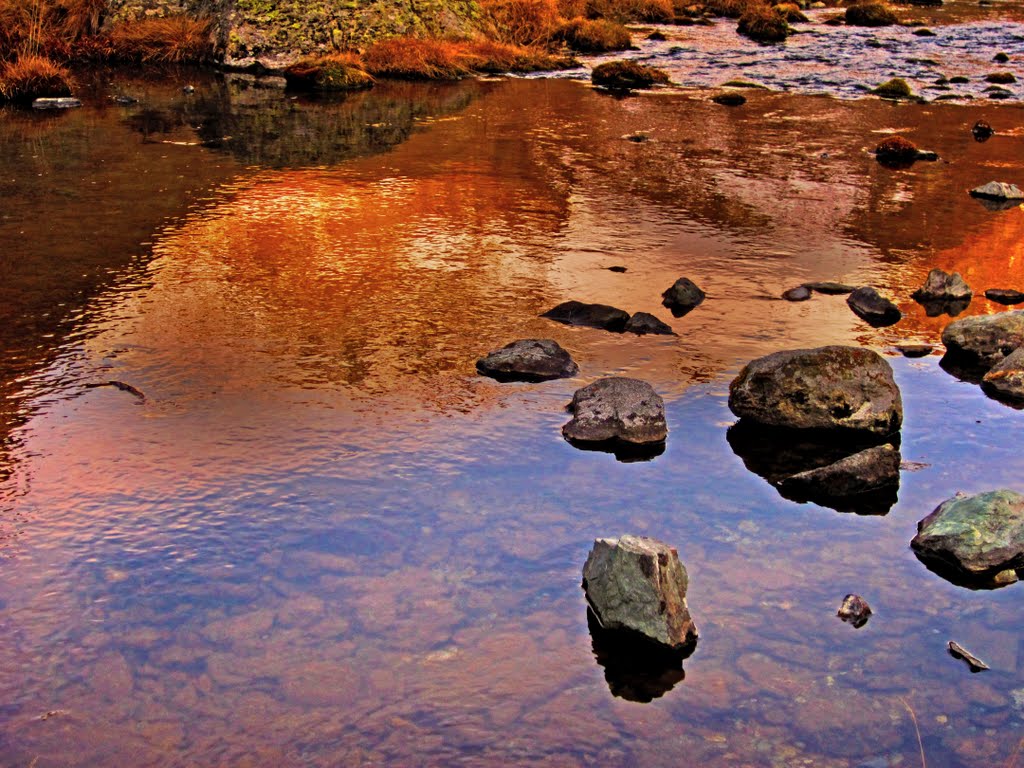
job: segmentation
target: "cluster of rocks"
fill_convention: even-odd
[[[943,331],[941,338],[947,350],[941,362],[944,369],[965,380],[980,383],[987,393],[997,398],[1019,403],[1024,401],[1024,310],[1012,310],[990,315],[969,317],[951,322]]]

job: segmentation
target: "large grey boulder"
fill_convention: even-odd
[[[892,445],[886,444],[863,450],[826,466],[807,470],[783,479],[779,484],[780,491],[789,496],[803,497],[808,499],[823,498],[842,498],[856,496],[899,485],[900,453]]]
[[[542,314],[541,316],[568,325],[593,327],[616,332],[622,332],[630,317],[628,312],[608,305],[598,304],[589,304],[573,300],[562,303]]]
[[[894,324],[902,318],[902,314],[896,305],[887,298],[881,295],[874,287],[864,286],[853,291],[847,298],[847,304],[854,313],[873,326],[882,327]]]
[[[884,436],[897,432],[901,428],[903,412],[900,392],[894,380],[891,367],[879,354],[867,349],[843,346],[827,346],[822,348],[792,350],[774,353],[748,363],[730,385],[729,408],[738,416],[766,426],[862,433]]]
[[[971,299],[973,295],[972,290],[962,277],[959,272],[947,273],[940,269],[931,269],[924,285],[911,295],[915,300],[922,303],[931,302],[967,300]]]
[[[954,321],[947,325],[942,334],[942,340],[946,347],[948,356],[953,359],[968,364],[990,367],[998,363],[1011,352],[1024,344],[1024,310],[1014,310],[995,314],[969,317]]]
[[[582,443],[605,443],[611,441],[640,445],[663,443],[668,435],[663,400],[647,382],[625,377],[602,378],[576,392],[569,407],[574,418],[563,427],[563,435],[568,441]]]
[[[669,288],[662,293],[663,305],[669,308],[677,318],[684,315],[703,302],[706,293],[687,277],[681,277]]]
[[[1015,580],[1015,571],[1024,567],[1024,496],[1007,488],[969,496],[960,494],[943,502],[930,514],[918,523],[918,532],[911,542],[911,546],[920,559],[967,581],[1007,583]]]
[[[578,372],[578,367],[566,350],[552,339],[523,339],[511,343],[500,349],[493,351],[477,361],[476,368],[480,373],[502,381],[540,381],[575,376]]]
[[[680,649],[693,644],[697,638],[697,630],[691,618],[686,601],[688,576],[675,548],[653,538],[629,535],[619,537],[596,539],[583,569],[583,587],[589,604],[603,628],[630,630],[668,648]]]
[[[1010,354],[986,373],[982,380],[981,385],[986,392],[994,397],[1018,401],[1024,401],[1024,347],[1020,347]]]

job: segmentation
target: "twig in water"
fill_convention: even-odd
[[[85,384],[85,388],[94,388],[110,386],[129,393],[143,401],[146,399],[145,394],[135,387],[119,380],[108,380],[110,381],[97,382]]]
[[[902,697],[898,697],[900,701],[910,714],[915,730],[920,752],[922,768],[927,768],[927,766],[923,744],[915,712],[906,700]]]

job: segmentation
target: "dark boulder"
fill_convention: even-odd
[[[900,430],[903,413],[901,397],[890,366],[879,354],[867,349],[843,346],[827,346],[822,348],[793,350],[774,353],[748,363],[730,385],[729,408],[738,416],[766,426],[860,433],[887,436]]]
[[[969,496],[960,494],[943,502],[930,514],[918,523],[918,533],[910,543],[918,558],[943,575],[957,583],[974,586],[996,586],[1016,581],[1017,571],[1024,567],[1024,496],[1011,490],[1003,489]]]
[[[882,327],[895,324],[902,318],[902,314],[896,305],[872,287],[864,286],[857,289],[851,293],[847,299],[847,303],[854,313],[874,327]]]
[[[948,323],[942,334],[942,340],[946,347],[946,361],[959,365],[991,368],[1016,349],[1024,344],[1024,310],[1014,310],[996,314],[968,317]]]
[[[637,89],[647,89],[659,84],[666,84],[670,82],[667,74],[659,69],[642,65],[632,61],[624,60],[603,63],[592,69],[591,78],[593,84],[610,90],[627,91]]]
[[[931,269],[924,285],[912,294],[912,298],[921,303],[948,301],[970,300],[974,294],[959,272],[947,273],[940,269]]]
[[[631,316],[624,327],[624,331],[628,333],[634,333],[640,335],[650,334],[655,335],[676,335],[672,327],[662,321],[655,316],[645,312],[637,312]]]
[[[717,104],[730,107],[741,106],[746,103],[747,99],[742,94],[734,93],[722,93],[711,98],[711,101]]]
[[[622,332],[631,315],[625,311],[608,305],[598,304],[589,304],[572,300],[563,303],[540,315],[545,318],[569,325],[578,326],[594,327],[614,332]]]
[[[706,295],[696,284],[686,277],[681,277],[669,288],[662,293],[663,305],[670,309],[675,317],[681,317],[703,302]]]
[[[872,493],[888,488],[898,488],[901,457],[899,451],[889,444],[866,449],[823,467],[804,471],[786,478],[779,483],[780,492],[788,498],[812,501],[819,499],[844,499]]]
[[[805,301],[811,299],[811,289],[806,286],[802,285],[787,290],[782,294],[782,298],[787,301],[796,302]]]
[[[927,356],[931,354],[934,348],[931,344],[902,344],[895,347],[904,357],[911,358],[919,358]]]
[[[1010,401],[1019,404],[1024,402],[1024,346],[1011,353],[987,372],[982,379],[981,383],[982,389],[991,396],[997,399]]]
[[[990,289],[985,291],[985,297],[992,301],[1006,305],[1012,305],[1024,303],[1024,292],[1011,289]]]
[[[476,366],[479,373],[503,381],[526,381],[533,382],[575,376],[578,372],[578,367],[566,350],[553,340],[547,339],[526,339],[513,342],[500,349],[491,352],[485,357],[478,360]]]

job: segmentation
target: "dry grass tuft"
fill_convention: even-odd
[[[653,67],[645,66],[629,60],[622,60],[603,63],[597,66],[591,71],[591,79],[594,85],[617,91],[627,91],[637,89],[646,89],[658,84],[669,84],[670,80],[666,73]]]
[[[557,37],[574,50],[583,53],[599,53],[629,49],[633,43],[628,29],[622,25],[615,22],[603,20],[590,20],[579,17],[564,24],[558,31]]]
[[[914,143],[902,136],[895,135],[885,139],[876,146],[875,153],[879,161],[898,162],[912,161],[917,157],[919,149]]]
[[[859,2],[847,8],[845,14],[845,20],[848,25],[871,27],[889,26],[898,23],[898,18],[894,10],[885,2],[873,0],[868,0],[864,2]]]
[[[739,18],[750,11],[754,11],[766,7],[764,0],[710,0],[705,3],[705,8],[715,15],[730,18]]]
[[[9,60],[21,55],[44,55],[52,57],[66,57],[74,43],[97,32],[103,12],[107,5],[106,0],[0,0],[0,58]]]
[[[364,71],[361,60],[356,53],[345,52],[299,61],[285,69],[283,74],[290,89],[308,91],[338,91],[363,89],[372,87],[374,83],[373,77]]]
[[[0,70],[0,96],[4,100],[22,103],[27,103],[39,97],[70,96],[72,83],[69,71],[65,68],[44,57],[32,55],[23,55],[15,61],[4,64]]]
[[[122,23],[114,26],[106,37],[109,44],[109,58],[129,62],[169,64],[198,63],[210,60],[213,54],[210,21],[183,16],[144,19]]]
[[[403,37],[380,41],[367,49],[362,58],[365,69],[372,75],[404,79],[430,79],[435,80],[458,79],[474,73],[522,72],[567,68],[575,63],[569,58],[551,53],[543,48],[512,45],[484,39],[458,41]]]
[[[499,42],[519,46],[534,46],[548,44],[562,20],[555,0],[483,0],[481,7],[488,26],[490,37]]]
[[[763,5],[750,7],[740,18],[737,29],[738,33],[758,42],[767,43],[777,43],[785,40],[789,32],[789,27],[784,17],[772,8]]]

